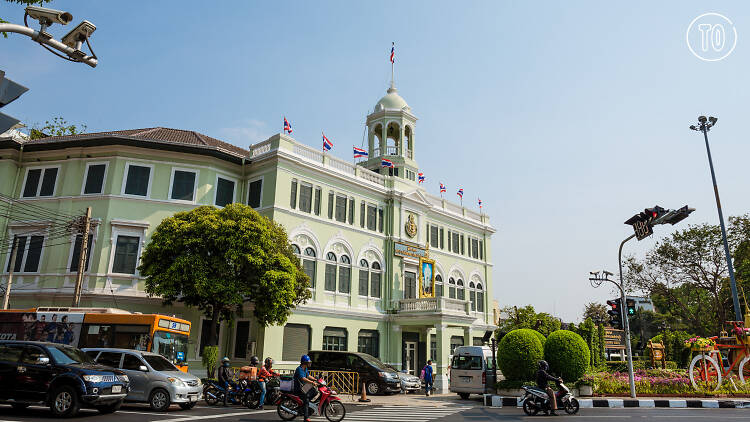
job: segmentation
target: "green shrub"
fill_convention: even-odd
[[[542,345],[543,347],[546,341],[546,337],[540,332],[536,330],[532,330],[537,337],[540,341]]]
[[[544,354],[545,358],[549,364],[552,373],[560,375],[563,379],[572,383],[580,378],[586,371],[589,365],[590,359],[590,352],[588,346],[581,336],[576,333],[565,330],[559,330],[550,334],[544,346]]]
[[[506,379],[513,381],[522,381],[531,379],[535,379],[535,375],[538,367],[538,361],[544,358],[544,347],[539,337],[541,334],[531,329],[518,329],[510,332],[503,337],[498,347],[498,365]]]
[[[686,346],[684,341],[694,336],[684,331],[665,331],[649,339],[654,343],[663,342],[665,347],[665,355],[668,361],[672,361],[676,362],[677,366],[681,368],[685,368],[689,365],[690,359],[690,348]],[[650,358],[650,348],[647,354]]]
[[[214,372],[217,366],[218,360],[218,346],[205,346],[203,350],[202,361],[203,366],[206,368],[208,377],[213,379],[214,375]]]

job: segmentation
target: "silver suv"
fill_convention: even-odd
[[[156,411],[166,411],[172,403],[178,404],[183,409],[187,410],[193,408],[202,397],[202,387],[200,379],[191,374],[181,371],[161,355],[149,352],[126,349],[102,348],[84,348],[83,351],[98,363],[107,366],[120,369],[127,374],[130,380],[130,388],[125,400],[132,402],[148,402],[152,409]]]

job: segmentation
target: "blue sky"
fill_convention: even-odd
[[[744,170],[750,151],[743,124],[748,120],[750,4],[741,1],[716,3],[717,10],[699,1],[629,2],[570,1],[378,2],[243,1],[117,2],[56,0],[48,6],[72,12],[75,23],[86,18],[99,27],[91,40],[101,64],[94,69],[60,60],[18,34],[0,40],[0,69],[31,90],[2,111],[32,124],[60,115],[73,123],[85,123],[90,131],[162,126],[195,130],[246,147],[281,130],[283,114],[293,122],[296,140],[318,147],[322,129],[335,145],[334,154],[349,160],[351,147],[362,143],[364,117],[386,90],[390,77],[389,49],[392,41],[397,42],[396,85],[419,119],[415,133],[417,159],[427,178],[426,189],[437,195],[439,182],[447,184],[450,199],[461,186],[469,205],[479,196],[498,231],[493,240],[494,295],[502,305],[530,305],[569,320],[578,320],[585,302],[605,300],[612,294],[608,288],[591,289],[587,272],[604,268],[616,273],[618,243],[633,231],[621,223],[640,209],[658,204],[671,209],[688,204],[698,209],[685,223],[718,222],[704,146],[700,135],[687,129],[700,113],[720,117],[711,135],[718,180],[726,215],[738,215],[750,211],[747,177]],[[701,62],[686,47],[685,32],[692,19],[705,12],[719,12],[733,20],[738,32],[738,45],[730,57],[718,62]],[[1,2],[0,17],[20,24],[23,14],[21,6]],[[654,238],[626,245],[626,253],[641,254],[655,243]],[[58,38],[71,28],[51,28]],[[675,228],[660,225],[657,237]]]

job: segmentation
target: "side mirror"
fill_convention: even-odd
[[[49,357],[45,356],[39,356],[37,359],[36,363],[40,365],[45,365],[50,363],[50,361]]]
[[[141,371],[146,372],[148,372],[148,370],[147,366],[143,365],[140,365],[138,369]]]

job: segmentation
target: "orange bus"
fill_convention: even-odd
[[[38,307],[26,309],[0,310],[0,340],[20,340],[43,341],[66,344],[80,348],[91,347],[104,347],[142,350],[158,353],[177,365],[182,371],[187,371],[186,359],[191,325],[189,321],[164,315],[135,313],[115,308]]]

